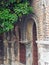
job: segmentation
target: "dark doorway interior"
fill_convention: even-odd
[[[24,64],[26,63],[26,48],[24,44],[20,43],[20,62]]]
[[[36,40],[37,40],[37,36],[36,25],[34,21],[33,28],[33,65],[38,65],[38,53]]]

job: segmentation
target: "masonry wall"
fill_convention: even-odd
[[[32,7],[33,5],[34,11],[34,12],[38,20],[37,22],[38,28],[38,37],[37,39],[38,43],[37,41],[38,49],[38,65],[49,65],[49,58],[48,60],[49,54],[49,1],[47,0],[33,0]],[[46,59],[47,59],[47,60],[46,61]]]

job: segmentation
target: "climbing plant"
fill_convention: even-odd
[[[32,13],[32,6],[31,8],[30,4],[28,0],[0,0],[0,34],[10,30],[11,29],[13,29],[15,21],[16,23],[20,16],[21,17],[23,15],[28,15],[26,14]]]

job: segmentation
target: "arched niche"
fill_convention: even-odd
[[[38,50],[36,41],[37,39],[37,30],[35,21],[31,18],[26,20],[27,21],[26,32],[26,36],[27,38],[26,39],[28,40],[28,44],[26,46],[26,52],[27,50],[26,55],[26,65],[28,64],[31,65],[38,65]]]

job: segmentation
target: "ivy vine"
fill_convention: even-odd
[[[30,5],[29,1],[27,0],[0,0],[0,34],[10,30],[11,29],[13,29],[14,25],[13,25],[16,21],[17,23],[18,18],[22,16],[23,15],[28,14],[33,12],[31,11],[33,11],[31,6]]]

